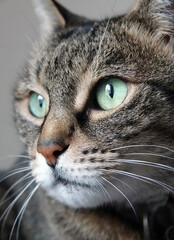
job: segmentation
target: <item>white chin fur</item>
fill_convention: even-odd
[[[54,174],[54,170],[48,166],[45,159],[41,154],[37,153],[36,156],[36,160],[31,161],[32,173],[37,183],[39,183],[43,189],[45,189],[47,194],[57,200],[70,207],[75,208],[93,208],[110,203],[115,202],[119,203],[123,203],[123,201],[129,205],[130,203],[139,202],[154,198],[156,196],[164,195],[164,190],[158,187],[150,185],[150,187],[145,183],[140,185],[138,179],[131,179],[131,182],[128,182],[127,187],[119,181],[117,181],[117,178],[112,179],[113,181],[109,184],[105,181],[100,182],[101,178],[97,180],[97,174],[92,173],[83,171],[78,173],[74,170],[73,172],[63,171],[61,173],[60,169],[56,169],[60,177],[64,178],[70,182],[72,181],[72,184],[57,182]],[[63,165],[67,169],[72,167],[69,162],[66,167],[66,161],[62,161],[62,168],[61,166],[61,162],[59,162],[59,166],[63,169]],[[83,176],[84,172],[86,177],[85,179]],[[131,186],[133,186],[134,191],[132,190]],[[86,187],[89,185],[91,187]]]
[[[32,173],[36,181],[36,182],[41,184],[41,187],[45,189],[47,194],[57,200],[72,208],[93,208],[103,204],[107,202],[110,200],[106,194],[104,194],[100,187],[97,188],[93,186],[89,187],[82,186],[78,185],[64,185],[61,183],[59,183],[55,185],[55,178],[53,174],[53,170],[47,165],[45,159],[42,155],[37,153],[36,158],[37,159],[32,162],[31,163],[32,169]]]
[[[77,174],[74,169],[73,175],[72,173],[64,172],[61,173],[60,169],[56,171],[59,172],[59,176],[64,178],[70,181],[76,182],[77,184],[68,184],[60,182],[56,182],[56,179],[54,175],[54,170],[48,166],[45,159],[41,154],[37,153],[36,156],[36,160],[31,161],[32,173],[37,183],[39,183],[43,189],[45,189],[47,194],[57,200],[70,207],[75,208],[93,208],[110,203],[115,202],[119,203],[124,201],[128,203],[127,198],[132,202],[139,200],[141,201],[142,192],[144,191],[145,195],[152,195],[151,191],[147,191],[147,186],[145,185],[142,189],[141,194],[137,194],[130,188],[126,187],[115,179],[111,184],[106,184],[106,182],[99,182],[100,179],[97,180],[97,174],[93,176],[90,172],[86,173],[85,170],[81,173]],[[131,180],[131,184],[139,193],[139,182],[137,183],[136,179]],[[66,161],[62,161],[66,167],[71,169],[71,165],[66,166]],[[86,178],[82,177],[85,172]],[[78,184],[85,184],[83,186]],[[60,167],[61,165],[60,161],[59,163]],[[85,186],[89,185],[90,187]],[[120,191],[123,190],[123,193]]]
[[[62,184],[58,184],[57,186],[52,189],[47,191],[49,195],[59,201],[72,208],[94,208],[101,205],[105,203],[106,201],[105,197],[103,193],[97,189],[93,189],[80,186],[65,186]]]

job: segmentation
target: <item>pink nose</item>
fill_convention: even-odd
[[[47,162],[48,165],[52,167],[56,167],[55,166],[57,163],[58,156],[62,153],[64,149],[63,147],[56,144],[51,144],[53,145],[49,145],[43,146],[41,145],[37,147],[37,151],[42,154],[45,158]]]

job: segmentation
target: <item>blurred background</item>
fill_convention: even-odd
[[[13,112],[12,108],[13,104],[13,88],[18,75],[20,72],[24,64],[29,58],[29,54],[33,44],[39,39],[39,22],[32,6],[32,0],[0,0],[0,169],[9,168],[12,163],[14,162],[16,157],[14,155],[22,153],[23,146],[17,135],[13,121]],[[111,15],[118,15],[127,12],[132,6],[135,0],[60,0],[58,1],[75,13],[86,16],[86,17],[96,19],[102,19]]]

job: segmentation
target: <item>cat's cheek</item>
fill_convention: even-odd
[[[36,181],[36,182],[40,184],[41,186],[42,187],[47,190],[48,189],[52,186],[55,180],[55,179],[53,175],[52,170],[46,163],[45,159],[41,154],[37,153],[36,152],[36,157],[35,159],[31,161],[30,165],[32,169],[32,174]]]

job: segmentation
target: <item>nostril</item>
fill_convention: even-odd
[[[46,145],[39,144],[37,148],[37,151],[42,154],[45,158],[47,162],[48,165],[54,168],[57,163],[58,157],[69,147],[63,147],[59,145],[56,144]]]
[[[58,157],[59,156],[61,152],[57,150],[53,152],[53,154],[57,159]]]

